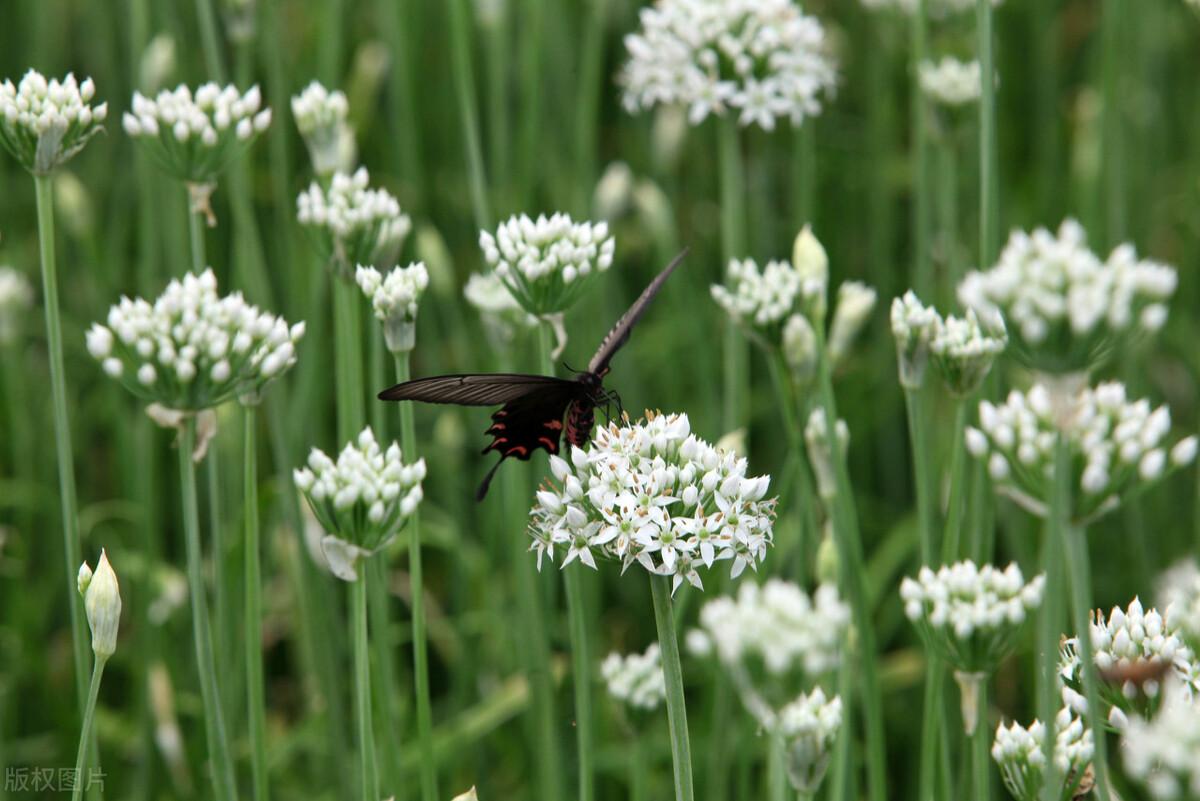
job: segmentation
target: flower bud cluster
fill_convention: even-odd
[[[119,380],[137,396],[175,410],[192,411],[211,408],[237,396],[246,403],[255,400],[265,385],[296,363],[296,346],[304,334],[304,322],[289,326],[286,321],[247,303],[239,292],[219,298],[216,279],[210,269],[198,276],[190,274],[172,281],[155,303],[126,297],[110,308],[105,324],[94,323],[86,335],[87,348],[108,375]]]
[[[553,455],[550,460],[554,481],[544,485],[530,514],[529,531],[540,569],[543,556],[565,551],[564,566],[577,559],[594,569],[593,549],[602,557],[621,562],[623,570],[636,563],[651,573],[673,577],[673,590],[685,580],[702,588],[697,568],[730,559],[733,578],[764,559],[773,537],[775,499],[765,499],[770,476],[748,477],[748,462],[734,453],[720,450],[692,434],[687,415],[647,413],[646,421],[598,428],[589,449],[572,448],[569,461]]]
[[[1123,383],[1110,382],[1086,389],[1063,403],[1042,384],[1035,385],[1027,394],[1013,389],[1004,403],[996,405],[984,400],[979,407],[979,429],[967,428],[966,447],[976,458],[987,458],[988,469],[997,486],[1035,514],[1044,515],[1053,489],[1054,451],[1059,431],[1066,439],[1071,455],[1072,485],[1081,491],[1073,494],[1072,520],[1085,520],[1116,507],[1122,496],[1139,486],[1159,481],[1169,470],[1188,465],[1196,459],[1197,439],[1189,436],[1168,450],[1166,440],[1170,432],[1170,411],[1165,405],[1153,410],[1147,400],[1128,401]]]
[[[802,695],[779,711],[776,733],[784,742],[787,775],[794,790],[809,795],[814,794],[824,777],[832,750],[842,726],[843,717],[841,697],[827,698],[821,688],[816,688],[810,694]]]
[[[900,383],[904,389],[917,389],[922,386],[929,357],[929,345],[941,320],[939,313],[931,306],[925,307],[913,291],[909,290],[901,297],[893,300],[890,313],[891,328],[896,344]]]
[[[618,79],[624,88],[624,104],[631,113],[659,105],[686,105],[690,124],[697,125],[710,115],[723,116],[728,109],[737,114],[740,125],[756,125],[769,132],[781,118],[796,126],[821,112],[821,96],[832,94],[837,80],[824,30],[816,17],[805,15],[793,0],[660,0],[640,12],[641,30],[624,38],[630,58]]]
[[[107,116],[107,103],[90,106],[96,88],[90,77],[79,84],[70,72],[63,80],[47,79],[37,71],[30,69],[15,87],[10,79],[0,83],[0,141],[24,168],[35,174],[47,174],[70,159],[84,147],[90,138],[100,131]]]
[[[959,399],[975,392],[989,371],[995,359],[1006,348],[1007,338],[1001,318],[993,317],[994,323],[985,330],[974,311],[969,309],[965,318],[950,316],[943,318],[934,307],[925,307],[910,289],[903,297],[894,299],[891,310],[891,327],[896,344],[900,382],[905,389],[917,389],[922,385],[926,368],[931,361],[949,393]]]
[[[576,302],[596,274],[607,271],[612,265],[616,241],[609,234],[608,223],[574,222],[568,214],[556,213],[551,216],[539,215],[536,220],[524,215],[514,216],[499,225],[495,233],[480,231],[479,242],[485,260],[520,305],[531,314],[542,316],[563,312]]]
[[[338,90],[330,91],[317,81],[311,81],[301,93],[291,98],[291,108],[298,128],[308,150],[314,171],[319,176],[330,176],[339,171],[347,172],[353,169],[356,158],[356,145],[353,132],[347,121],[349,109],[345,94]]]
[[[77,588],[84,600],[85,612],[92,635],[92,647],[97,660],[106,661],[115,651],[122,605],[117,577],[103,550],[95,572],[85,561],[80,567],[77,578]]]
[[[927,97],[936,102],[946,106],[962,106],[978,101],[981,93],[981,72],[979,62],[975,60],[963,62],[951,57],[944,57],[939,61],[924,60],[919,66],[918,73],[920,87]]]
[[[1046,733],[1044,723],[1035,719],[1029,727],[1022,727],[1014,721],[1006,728],[1003,723],[998,725],[990,755],[998,766],[1005,786],[1018,801],[1035,801],[1039,798],[1046,779],[1046,766],[1044,748]],[[1074,798],[1085,782],[1090,783],[1089,770],[1094,751],[1093,730],[1084,727],[1083,718],[1074,714],[1070,708],[1064,707],[1056,714],[1054,760],[1058,779],[1062,784],[1062,790],[1051,795],[1055,798]]]
[[[19,319],[23,311],[31,307],[34,301],[34,290],[24,274],[10,267],[0,265],[0,347],[14,339],[19,329]]]
[[[348,281],[353,279],[353,267],[358,264],[372,264],[385,267],[392,266],[412,225],[409,216],[403,212],[397,199],[385,190],[369,188],[369,172],[361,166],[353,174],[335,173],[327,190],[315,181],[297,199],[298,221],[312,230],[315,242],[322,257],[328,260],[336,275]]]
[[[973,562],[965,560],[950,566],[943,566],[936,571],[922,566],[916,580],[906,577],[901,584],[900,594],[905,606],[905,615],[914,623],[926,644],[959,671],[971,673],[990,673],[1011,648],[1029,612],[1040,605],[1045,587],[1045,575],[1038,575],[1026,583],[1019,567],[1014,562],[1002,571],[988,564],[978,568]]]
[[[600,671],[610,696],[635,710],[650,711],[662,704],[665,699],[665,680],[658,643],[649,646],[644,653],[635,653],[624,656],[614,652],[609,654],[601,664]]]
[[[1150,720],[1135,716],[1121,736],[1121,753],[1126,774],[1148,789],[1151,797],[1160,801],[1194,799],[1200,796],[1200,699],[1169,686],[1166,698],[1160,711]]]
[[[412,464],[403,464],[400,446],[394,442],[384,452],[377,443],[370,427],[363,429],[355,442],[347,443],[335,462],[320,449],[312,449],[306,467],[294,470],[294,484],[304,495],[326,534],[321,546],[335,575],[350,582],[357,578],[356,563],[362,557],[371,555],[390,541],[415,512],[423,497],[422,482],[427,472],[423,458]]]
[[[135,91],[131,111],[124,114],[122,122],[126,133],[145,146],[167,172],[179,180],[196,184],[212,183],[224,167],[270,125],[272,114],[270,108],[262,108],[261,93],[257,85],[242,94],[233,84],[221,87],[214,83],[205,83],[194,91],[182,84],[172,91],[162,90],[152,99]]]
[[[429,274],[423,262],[415,262],[406,267],[395,267],[384,276],[373,267],[358,266],[355,275],[358,285],[371,302],[375,317],[384,324],[385,336],[388,347],[392,352],[409,351],[414,347],[415,327],[419,301],[429,284]]]
[[[1139,260],[1131,244],[1119,245],[1104,262],[1088,248],[1084,230],[1075,220],[1066,220],[1056,235],[1043,228],[1030,233],[1015,231],[1001,253],[998,263],[987,271],[969,273],[958,288],[958,300],[987,320],[999,314],[1007,321],[1018,355],[1033,367],[1050,372],[1066,372],[1094,367],[1121,339],[1137,332],[1158,331],[1167,321],[1167,303],[1177,287],[1176,269],[1150,260]]]

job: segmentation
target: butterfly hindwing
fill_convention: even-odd
[[[564,381],[558,386],[537,389],[507,403],[492,415],[493,423],[486,433],[494,439],[482,452],[486,453],[495,450],[504,458],[512,457],[527,461],[535,450],[542,449],[552,454],[559,453],[563,424],[563,418],[569,404],[584,392],[583,385],[574,381]]]
[[[678,266],[687,253],[686,248],[670,262],[659,275],[655,277],[638,298],[607,334],[588,365],[588,371],[597,375],[604,375],[613,356],[628,340],[632,329],[666,281]]]

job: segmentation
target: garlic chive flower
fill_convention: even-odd
[[[310,229],[320,255],[328,261],[335,274],[344,280],[353,280],[353,267],[358,264],[393,265],[405,239],[412,227],[410,217],[402,212],[399,202],[386,190],[369,188],[369,171],[361,167],[352,174],[335,173],[327,190],[315,181],[297,197],[298,221]]]
[[[1153,261],[1138,259],[1132,244],[1119,245],[1104,262],[1088,248],[1084,230],[1075,220],[1066,220],[1055,235],[1043,228],[1030,233],[1014,231],[994,267],[986,271],[969,273],[958,287],[959,301],[986,320],[999,314],[1006,320],[1016,355],[1035,369],[1054,374],[1088,369],[1101,362],[1119,341],[1139,333],[1157,331],[1167,322],[1167,303],[1177,287],[1176,269]]]
[[[69,72],[63,80],[48,79],[31,68],[15,87],[10,79],[0,84],[0,141],[25,169],[36,175],[45,175],[68,161],[81,150],[94,135],[100,131],[107,116],[107,103],[90,106],[95,94],[95,85],[90,77],[79,83]]]
[[[311,81],[301,93],[291,98],[291,108],[298,128],[307,148],[315,173],[319,176],[330,176],[339,171],[346,172],[353,169],[356,159],[356,144],[353,131],[347,121],[349,111],[347,98],[342,91],[330,91],[317,81]]]
[[[714,300],[727,314],[760,340],[762,344],[769,345],[780,342],[782,327],[794,311],[801,291],[801,275],[788,261],[770,260],[761,270],[753,259],[730,261],[726,274],[728,285],[714,284],[710,291]]]
[[[964,560],[953,565],[940,567],[937,571],[923,566],[916,579],[907,577],[902,581],[900,593],[908,619],[914,624],[926,645],[957,670],[968,673],[990,673],[1014,645],[1017,636],[1029,613],[1041,604],[1046,578],[1041,574],[1026,582],[1019,567],[1014,563],[1002,570],[988,564],[978,568],[973,562]]]
[[[1174,691],[1175,687],[1169,687],[1162,709],[1150,720],[1137,717],[1131,719],[1121,738],[1121,751],[1124,768],[1128,776],[1147,789],[1151,798],[1161,801],[1170,801],[1200,798],[1200,699],[1188,694]]]
[[[827,699],[821,688],[816,688],[810,694],[802,695],[782,709],[779,714],[775,734],[781,738],[785,749],[785,765],[789,781],[795,791],[808,795],[814,794],[824,777],[832,750],[842,726],[843,719],[841,698],[837,696]]]
[[[816,327],[823,326],[825,321],[829,275],[828,255],[821,242],[812,232],[810,225],[805,225],[793,241],[792,265],[798,274],[800,281],[800,302],[802,311]]]
[[[828,354],[831,365],[835,367],[840,364],[867,323],[876,304],[877,294],[874,289],[858,281],[846,281],[838,287],[837,300],[828,334]]]
[[[929,357],[930,344],[941,318],[935,308],[924,306],[913,291],[909,290],[903,297],[894,299],[890,313],[892,332],[896,343],[899,378],[902,387],[909,390],[918,389],[922,386]]]
[[[979,62],[975,60],[963,62],[951,57],[943,57],[938,63],[930,60],[923,61],[918,68],[918,77],[921,90],[930,100],[945,106],[963,106],[978,101],[981,93],[981,74]]]
[[[522,308],[531,314],[542,317],[563,312],[576,302],[596,275],[609,269],[613,261],[615,241],[610,235],[607,223],[575,222],[568,214],[556,213],[551,216],[539,215],[535,220],[523,214],[501,223],[495,232],[481,231],[478,240],[485,260]]]
[[[813,469],[819,492],[822,498],[828,500],[833,498],[837,491],[837,466],[834,461],[834,455],[828,439],[828,425],[824,407],[818,405],[811,412],[805,426],[804,434],[808,449],[808,457]],[[851,434],[845,421],[840,419],[836,423],[835,429],[838,441],[838,449],[844,460]]]
[[[0,265],[0,347],[14,341],[19,330],[20,316],[27,309],[31,307],[34,301],[34,291],[28,279],[20,272],[10,267]]]
[[[355,275],[356,280],[363,292],[371,302],[375,317],[384,325],[385,340],[389,350],[395,353],[411,351],[415,342],[415,327],[419,301],[429,284],[429,275],[423,262],[415,262],[406,267],[395,267],[384,276],[373,267],[358,266]]]
[[[125,297],[110,309],[105,324],[95,323],[86,334],[87,348],[109,376],[117,379],[137,396],[175,410],[194,411],[210,408],[236,397],[245,402],[253,402],[265,386],[296,363],[296,347],[304,333],[304,322],[293,325],[246,302],[240,292],[218,297],[216,278],[210,269],[198,276],[190,274],[170,282],[162,295],[153,302]]]
[[[1167,570],[1159,579],[1159,588],[1156,595],[1160,608],[1167,609],[1166,614],[1178,628],[1179,634],[1193,650],[1200,648],[1200,570],[1195,561],[1188,560]]]
[[[723,116],[730,111],[742,126],[755,125],[770,132],[782,118],[797,126],[822,111],[822,96],[831,95],[837,80],[823,28],[817,18],[804,14],[792,0],[660,0],[640,12],[641,30],[624,38],[629,59],[618,79],[624,89],[624,105],[631,113],[661,105],[686,105],[690,124],[697,125],[710,115]]]
[[[86,615],[92,635],[92,647],[98,661],[106,661],[115,651],[122,605],[117,577],[106,556],[106,552],[102,550],[100,559],[94,572],[86,562],[81,565],[77,579],[77,588],[84,600]]]
[[[950,316],[937,319],[929,345],[933,364],[950,394],[957,398],[965,398],[977,390],[990,370],[995,358],[1005,350],[1008,338],[998,317],[998,330],[984,331],[974,310],[968,310],[965,318]]]
[[[354,441],[346,445],[335,461],[315,447],[310,453],[306,467],[293,471],[294,483],[303,495],[326,533],[320,544],[334,575],[346,581],[357,580],[357,563],[361,558],[372,555],[391,541],[415,512],[423,497],[422,482],[427,472],[423,458],[412,464],[403,464],[400,446],[394,442],[385,451],[380,448],[371,429],[367,426]]]
[[[472,273],[462,291],[468,303],[478,311],[491,338],[503,342],[511,341],[517,329],[535,327],[538,323],[538,319],[523,309],[495,272],[482,273]]]
[[[770,476],[748,477],[748,460],[716,448],[692,434],[687,415],[647,413],[646,421],[599,427],[588,450],[572,448],[569,461],[554,455],[549,459],[554,481],[544,484],[530,513],[529,532],[540,570],[544,557],[562,556],[563,567],[575,560],[595,569],[595,556],[620,562],[624,570],[635,564],[653,574],[673,577],[673,591],[685,580],[702,589],[698,569],[722,560],[732,561],[731,576],[735,578],[748,566],[756,568],[773,540],[775,499],[765,499]]]
[[[1043,750],[1046,733],[1044,723],[1035,719],[1029,727],[1023,727],[1014,721],[1007,727],[1002,723],[998,725],[991,750],[991,756],[998,766],[1004,785],[1017,801],[1038,801],[1046,780],[1045,754]],[[1075,715],[1069,707],[1064,707],[1056,714],[1054,758],[1057,779],[1062,787],[1050,796],[1065,801],[1082,797],[1093,783],[1090,769],[1094,751],[1094,739],[1092,729],[1085,727],[1081,716]]]
[[[634,710],[651,712],[665,702],[665,681],[658,643],[650,645],[644,653],[635,653],[623,656],[614,652],[609,654],[600,666],[600,672],[610,696]]]
[[[153,98],[134,92],[131,111],[124,114],[122,122],[126,133],[145,148],[166,172],[181,181],[198,185],[213,183],[221,171],[237,156],[246,150],[256,137],[269,127],[272,117],[271,109],[262,107],[261,93],[257,85],[242,93],[233,84],[223,87],[211,82],[200,86],[194,91],[182,84],[173,90],[162,90]]]
[[[1026,394],[1014,389],[1000,405],[983,400],[979,407],[979,428],[966,429],[966,447],[977,458],[985,459],[996,488],[1032,513],[1044,517],[1053,487],[1054,451],[1057,434],[1061,430],[1070,448],[1074,507],[1071,516],[1075,521],[1087,521],[1114,509],[1126,494],[1160,480],[1170,472],[1196,460],[1196,438],[1188,437],[1172,447],[1167,444],[1171,424],[1169,409],[1164,405],[1153,410],[1148,400],[1128,401],[1124,384],[1110,382],[1086,389],[1059,405],[1045,385],[1037,384]]]

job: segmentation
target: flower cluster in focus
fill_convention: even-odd
[[[384,452],[377,443],[373,431],[368,427],[361,432],[355,442],[347,443],[335,461],[319,449],[312,449],[306,467],[294,471],[294,484],[303,494],[327,534],[320,543],[334,575],[351,582],[357,579],[357,561],[371,555],[391,541],[415,511],[423,497],[422,482],[427,472],[423,458],[412,464],[403,464],[400,446],[394,442]]]
[[[395,267],[384,275],[373,267],[357,266],[355,274],[356,282],[371,302],[375,317],[384,324],[384,332],[388,348],[393,352],[408,351],[414,347],[415,327],[419,301],[429,284],[429,274],[423,262],[415,262],[406,267]]]
[[[162,90],[152,99],[137,92],[133,94],[132,109],[123,116],[123,128],[128,135],[144,145],[164,170],[179,180],[194,184],[212,183],[224,167],[271,124],[271,109],[261,107],[261,94],[257,85],[242,94],[233,84],[222,87],[214,83],[205,83],[193,92],[187,85],[179,85],[174,91]]]
[[[928,60],[921,63],[918,72],[920,88],[933,101],[948,106],[961,106],[978,101],[981,93],[981,74],[979,62],[975,60],[963,62],[951,57],[945,57],[937,62]]]
[[[609,234],[607,223],[574,222],[568,214],[556,213],[549,217],[540,214],[536,220],[524,215],[514,216],[499,225],[495,233],[480,231],[479,242],[485,260],[521,307],[533,315],[544,316],[563,312],[575,303],[594,276],[609,269],[613,261],[615,241]]]
[[[107,116],[107,102],[93,107],[89,105],[95,94],[94,82],[88,77],[80,84],[69,72],[62,81],[47,78],[31,68],[15,87],[9,79],[0,84],[0,141],[24,168],[35,174],[47,174],[69,160],[83,148],[91,137],[100,131]]]
[[[624,38],[630,58],[621,75],[626,109],[637,111],[659,105],[679,104],[687,107],[689,121],[695,126],[711,114],[722,116],[728,109],[737,115],[739,123],[772,130],[781,118],[796,126],[821,112],[821,98],[835,89],[836,73],[828,52],[824,29],[815,17],[805,15],[793,0],[661,0],[640,12],[641,30]]]
[[[211,269],[198,276],[190,274],[170,282],[162,295],[153,302],[125,297],[110,309],[105,324],[95,323],[87,333],[87,348],[108,375],[119,380],[137,396],[183,412],[212,408],[236,396],[244,402],[254,402],[265,385],[296,363],[296,345],[304,334],[304,322],[293,325],[246,302],[240,292],[220,297]]]
[[[1040,798],[1047,777],[1044,747],[1046,732],[1044,724],[1035,719],[1029,727],[1021,726],[1014,721],[1006,728],[1003,723],[998,725],[990,755],[998,766],[1005,786],[1018,801],[1035,801]],[[1084,727],[1083,719],[1066,706],[1057,713],[1055,724],[1054,762],[1058,780],[1062,785],[1062,790],[1052,793],[1053,798],[1068,799],[1082,797],[1079,791],[1089,789],[1091,784],[1090,766],[1094,750],[1093,730]]]
[[[658,643],[650,645],[644,653],[635,653],[624,656],[614,652],[609,654],[601,664],[600,671],[610,696],[634,710],[650,711],[662,704],[665,699],[665,681]]]
[[[1117,507],[1122,496],[1139,486],[1159,481],[1169,470],[1184,466],[1195,460],[1197,445],[1195,437],[1185,438],[1168,451],[1166,442],[1171,426],[1169,409],[1163,405],[1153,410],[1147,400],[1129,401],[1123,384],[1110,382],[1086,389],[1064,403],[1040,383],[1026,394],[1014,389],[1000,405],[983,400],[979,407],[979,429],[966,429],[966,448],[977,458],[987,458],[988,470],[999,489],[1036,515],[1045,515],[1052,494],[1056,439],[1061,430],[1070,450],[1071,482],[1079,491],[1073,494],[1072,520],[1086,520]]]
[[[318,176],[330,176],[339,171],[347,172],[353,168],[356,157],[356,145],[353,132],[347,122],[349,107],[345,94],[340,91],[330,91],[317,81],[311,81],[301,93],[291,98],[291,108],[298,128],[308,150],[314,171]]]
[[[388,267],[393,265],[404,241],[412,226],[410,218],[403,213],[397,199],[385,190],[370,188],[368,171],[361,167],[352,174],[335,173],[327,190],[315,181],[297,199],[298,221],[311,229],[321,256],[328,260],[337,275],[345,280],[352,280],[354,265],[367,264]]]
[[[1043,228],[1031,233],[1015,231],[1001,253],[998,263],[987,271],[969,273],[958,287],[959,301],[986,320],[1001,315],[1009,327],[1018,356],[1037,369],[1053,372],[1067,372],[1092,367],[1105,356],[1121,337],[1140,331],[1158,331],[1168,319],[1166,303],[1176,290],[1177,274],[1173,267],[1147,260],[1139,260],[1132,245],[1120,245],[1104,262],[1088,248],[1084,230],[1075,220],[1066,220],[1056,235]]]
[[[537,494],[537,504],[531,509],[529,531],[540,569],[543,557],[564,553],[563,566],[576,559],[595,568],[593,550],[627,568],[636,563],[649,572],[673,577],[673,589],[685,580],[700,588],[699,567],[730,559],[733,577],[762,561],[773,538],[775,499],[765,500],[770,476],[748,477],[748,460],[718,449],[692,434],[687,415],[647,413],[646,421],[598,428],[589,449],[573,448],[568,461],[553,455],[550,461],[555,483],[548,483]]]

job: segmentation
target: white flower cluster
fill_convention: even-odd
[[[740,587],[737,597],[720,597],[706,603],[700,613],[700,628],[688,634],[688,647],[697,656],[713,652],[724,665],[752,664],[775,676],[801,671],[808,679],[816,680],[835,670],[840,663],[842,642],[850,621],[850,608],[840,599],[834,584],[821,584],[811,598],[797,585],[773,577],[762,586],[747,582]]]
[[[828,52],[824,29],[816,18],[805,14],[790,0],[660,0],[640,12],[641,31],[624,37],[630,58],[621,75],[626,109],[634,112],[662,104],[686,104],[690,123],[697,125],[710,114],[720,115],[732,108],[742,126],[756,124],[765,130],[773,130],[779,119],[787,118],[796,126],[821,112],[821,95],[833,92],[837,76]]]
[[[949,392],[958,399],[972,394],[982,383],[997,356],[1004,351],[1008,339],[999,316],[988,329],[981,325],[975,311],[969,309],[964,319],[950,315],[944,318],[932,306],[926,307],[910,289],[903,297],[894,299],[891,310],[891,326],[897,349],[898,368],[901,384],[907,389],[918,389],[923,383],[925,370],[930,361]]]
[[[210,269],[198,276],[190,274],[172,281],[154,303],[126,297],[109,309],[105,326],[95,322],[86,334],[87,348],[108,375],[119,380],[136,395],[175,410],[190,411],[212,408],[236,396],[244,402],[254,402],[265,385],[296,363],[296,345],[304,335],[304,322],[289,326],[286,321],[247,303],[239,291],[219,298],[216,278]]]
[[[0,141],[26,169],[36,174],[46,174],[78,153],[92,136],[99,132],[107,115],[107,103],[90,106],[96,90],[90,77],[79,84],[70,72],[61,82],[56,79],[47,80],[41,73],[30,69],[15,87],[10,79],[0,83]]]
[[[1157,595],[1159,606],[1167,610],[1166,614],[1179,628],[1179,633],[1188,643],[1193,650],[1200,648],[1200,567],[1192,560],[1188,560],[1169,569],[1160,577]]]
[[[1043,749],[1046,733],[1044,724],[1037,719],[1028,727],[1021,726],[1014,721],[1006,728],[1003,723],[998,725],[990,755],[998,766],[1005,786],[1018,801],[1034,801],[1039,798],[1045,781],[1045,754]],[[1052,794],[1054,798],[1074,798],[1084,782],[1089,782],[1088,770],[1094,753],[1094,741],[1092,729],[1084,727],[1083,718],[1075,715],[1069,707],[1064,707],[1056,714],[1054,762],[1063,790]]]
[[[423,458],[412,464],[403,464],[400,446],[394,442],[383,452],[369,426],[359,434],[356,442],[347,443],[335,462],[320,449],[312,449],[306,467],[294,471],[294,484],[305,496],[314,514],[327,533],[321,544],[332,571],[342,580],[353,581],[357,578],[356,565],[359,559],[371,555],[390,541],[416,510],[423,497],[421,482],[427,473]]]
[[[347,98],[343,92],[336,90],[331,92],[317,81],[311,81],[301,93],[291,98],[291,108],[298,128],[304,140],[317,175],[324,176],[352,169],[356,158],[356,145],[353,132],[347,122],[349,110]]]
[[[743,324],[761,330],[773,341],[778,338],[770,333],[777,330],[792,313],[802,289],[802,280],[798,271],[788,261],[770,260],[761,271],[753,259],[730,261],[727,272],[729,286],[714,284],[710,289],[713,300],[733,318]]]
[[[1029,611],[1040,605],[1045,585],[1045,575],[1038,575],[1026,583],[1019,567],[1014,562],[1002,571],[988,564],[978,568],[972,561],[962,561],[953,565],[940,567],[936,572],[927,566],[921,568],[916,580],[906,577],[901,584],[900,594],[905,606],[905,614],[916,626],[928,646],[934,649],[957,670],[969,673],[988,673],[1008,653]]]
[[[810,795],[816,791],[824,776],[832,749],[841,729],[843,719],[841,698],[837,695],[829,699],[819,687],[809,694],[802,695],[779,711],[776,733],[783,739],[786,756],[786,767],[790,783],[796,791]]]
[[[522,308],[496,273],[491,271],[484,273],[472,273],[462,291],[468,303],[478,310],[483,319],[485,326],[495,339],[506,342],[511,340],[516,329],[534,327],[537,323],[537,318],[531,315]]]
[[[358,266],[355,273],[356,282],[371,302],[375,317],[384,324],[385,336],[389,350],[393,352],[410,351],[414,345],[416,320],[419,301],[429,284],[429,274],[423,262],[415,262],[406,267],[396,267],[384,275],[373,267]]]
[[[371,264],[391,266],[412,226],[409,216],[403,213],[397,199],[385,190],[369,188],[369,172],[362,166],[352,174],[337,172],[333,177],[327,190],[315,181],[297,199],[298,221],[314,230],[316,243],[323,257],[328,259],[337,274],[347,280],[353,278],[351,271],[356,264]]]
[[[24,310],[32,306],[34,299],[34,291],[26,277],[20,272],[10,267],[0,265],[0,347],[13,340],[19,328],[19,317]]]
[[[1149,721],[1135,716],[1122,734],[1121,749],[1125,769],[1128,775],[1147,788],[1154,799],[1169,801],[1200,798],[1200,700],[1185,693],[1175,692],[1173,687],[1168,687],[1165,702],[1156,716]]]
[[[601,665],[600,671],[610,696],[636,710],[654,710],[665,700],[665,680],[658,643],[650,645],[644,653],[635,653],[624,656],[614,652],[609,654]]]
[[[536,220],[524,215],[514,216],[499,225],[495,233],[480,231],[479,244],[486,261],[523,309],[532,314],[541,316],[563,312],[576,301],[594,276],[609,269],[613,262],[615,240],[610,236],[607,223],[575,222],[566,213],[556,213],[551,216],[539,215]]]
[[[1167,452],[1166,439],[1170,432],[1170,412],[1165,405],[1153,410],[1147,400],[1128,401],[1123,383],[1109,382],[1084,390],[1063,404],[1042,384],[1035,385],[1027,394],[1014,389],[1003,404],[979,403],[979,429],[967,428],[965,445],[974,456],[988,459],[988,470],[1000,489],[1034,514],[1045,515],[1053,487],[1055,438],[1061,429],[1071,451],[1072,483],[1083,492],[1074,494],[1072,519],[1084,520],[1115,508],[1121,496],[1139,485],[1160,480],[1168,470],[1188,465],[1196,458],[1197,438],[1186,437]]]
[[[957,13],[972,11],[976,8],[976,0],[925,0],[926,12],[930,17],[941,18]],[[918,0],[861,0],[863,7],[875,10],[895,10],[911,15],[916,14]],[[1004,0],[992,0],[992,6],[999,6]]]
[[[569,461],[553,455],[549,461],[556,482],[537,492],[537,503],[531,511],[529,529],[541,568],[542,557],[565,549],[564,566],[577,558],[594,569],[593,548],[606,558],[620,561],[625,570],[635,562],[653,574],[673,576],[673,590],[683,581],[703,587],[696,568],[731,559],[733,578],[764,559],[773,536],[775,499],[765,500],[770,476],[747,477],[748,460],[718,449],[691,434],[686,414],[648,414],[645,422],[599,427],[588,450],[573,447]]]
[[[1085,230],[1075,220],[1066,220],[1055,235],[1045,229],[1013,232],[993,269],[968,273],[958,288],[958,300],[987,320],[1002,314],[1018,344],[1018,354],[1036,368],[1054,372],[1078,370],[1094,365],[1112,346],[1116,338],[1138,330],[1157,331],[1167,322],[1167,303],[1177,287],[1176,269],[1160,263],[1138,259],[1132,244],[1120,245],[1104,262],[1087,247]]]
[[[262,108],[261,92],[256,84],[243,94],[233,85],[223,87],[211,82],[200,86],[193,92],[187,85],[179,85],[174,91],[162,90],[152,99],[135,91],[131,110],[123,115],[123,128],[129,136],[145,144],[166,171],[180,180],[197,184],[212,183],[221,170],[257,136],[269,127],[272,116],[270,108]]]
[[[933,101],[948,106],[961,106],[978,101],[981,93],[981,72],[979,62],[975,60],[963,62],[951,57],[944,57],[939,61],[926,60],[921,63],[918,68],[920,89]]]

